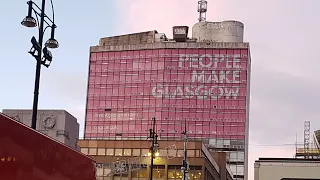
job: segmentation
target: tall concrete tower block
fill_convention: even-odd
[[[224,21],[220,22],[199,22],[194,25],[192,29],[192,37],[193,39],[197,39],[197,42],[243,42],[244,32],[244,24],[238,21]]]

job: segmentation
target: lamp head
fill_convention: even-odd
[[[36,20],[31,16],[27,16],[22,20],[21,24],[26,27],[32,27],[30,28],[35,27],[37,26]]]
[[[54,48],[58,48],[59,46],[59,44],[57,40],[55,39],[51,39],[50,37],[50,39],[46,41],[45,45],[46,47],[54,49]]]
[[[59,47],[59,43],[58,42],[55,38],[54,36],[55,32],[55,28],[57,27],[54,23],[51,27],[51,35],[50,39],[46,41],[45,46],[49,48],[57,48]]]
[[[48,47],[44,47],[43,52],[42,62],[41,63],[48,68],[50,65],[52,61],[52,53],[46,48]]]
[[[32,17],[32,10],[33,10],[32,6],[33,2],[31,1],[29,1],[28,4],[28,15],[22,20],[21,24],[26,27],[35,27],[37,26],[37,22],[36,22],[35,18]]]

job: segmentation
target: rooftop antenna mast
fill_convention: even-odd
[[[205,22],[206,20],[207,5],[207,1],[203,0],[199,0],[201,1],[198,1],[198,5],[199,19],[198,18],[199,22]]]

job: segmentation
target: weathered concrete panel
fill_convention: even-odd
[[[197,42],[243,42],[244,30],[244,24],[238,21],[225,21],[221,22],[200,22],[194,25],[192,29],[192,38],[193,38],[197,39]]]

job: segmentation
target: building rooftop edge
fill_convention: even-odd
[[[99,40],[110,38],[115,38],[120,37],[134,35],[139,34],[152,33],[150,32],[154,33],[158,33],[158,31],[156,30],[151,30],[147,31],[137,32],[131,33],[123,34],[112,36],[101,37]]]
[[[58,111],[63,112],[70,115],[71,116],[77,120],[78,119],[66,110],[64,109],[38,109],[38,111]],[[32,111],[32,109],[2,109],[2,113],[4,111]],[[77,123],[79,124],[78,121]]]
[[[128,45],[124,45],[104,46],[91,46],[90,48],[90,52],[96,52],[115,51],[136,50],[160,49],[168,49],[191,48],[224,48],[229,49],[227,48],[238,49],[249,49],[249,42],[209,42],[211,43],[204,42],[185,42],[181,43],[175,42],[174,43],[170,42],[159,42],[155,43],[141,44]]]
[[[299,162],[303,163],[308,162],[313,162],[320,163],[320,161],[317,159],[308,159],[292,158],[260,158],[257,160],[254,161],[257,162],[295,162],[299,163]]]

